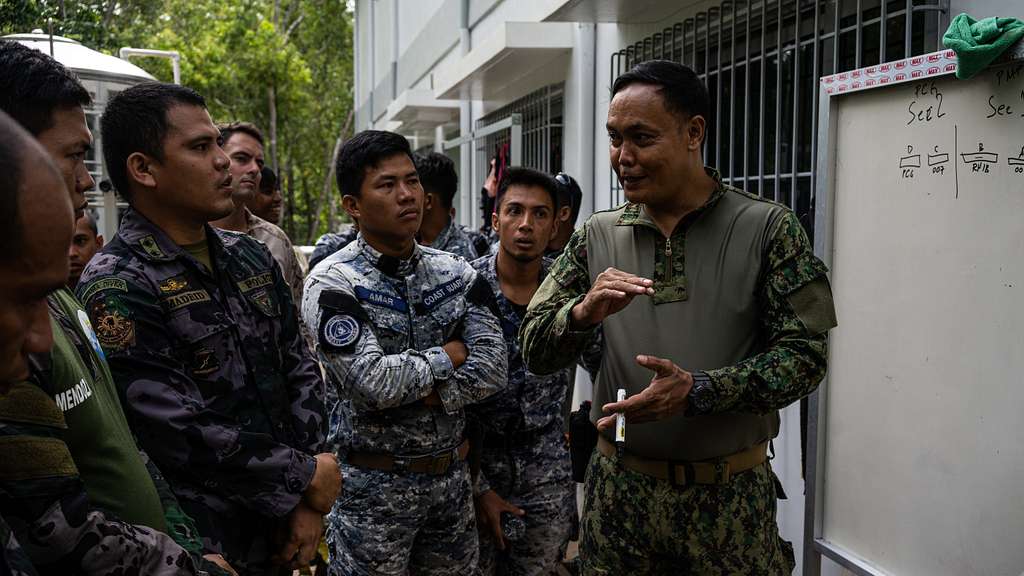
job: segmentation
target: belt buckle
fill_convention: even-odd
[[[730,482],[731,478],[731,463],[727,460],[724,459],[717,463],[716,462],[715,471],[716,481],[720,484],[726,484]]]
[[[453,460],[452,452],[448,452],[448,453],[434,457],[430,466],[430,472],[435,475],[442,475],[446,473]]]
[[[684,461],[669,461],[668,466],[668,480],[671,485],[677,487],[684,487],[692,485],[696,483],[696,472],[692,463]],[[680,470],[682,473],[682,478],[679,477]]]

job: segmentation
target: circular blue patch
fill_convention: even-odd
[[[331,318],[325,323],[323,331],[323,337],[326,344],[332,347],[339,348],[347,346],[355,342],[359,335],[360,330],[358,322],[351,316],[347,315],[336,315]]]

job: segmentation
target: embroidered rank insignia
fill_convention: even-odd
[[[344,348],[351,345],[358,339],[360,332],[360,326],[357,320],[352,316],[345,314],[336,314],[322,322],[322,327],[320,331],[320,341],[321,345],[329,349],[336,350]]]
[[[188,282],[183,275],[179,276],[173,277],[163,280],[159,285],[160,293],[167,294],[179,292],[188,286]]]
[[[165,258],[166,256],[160,248],[152,235],[144,236],[139,240],[139,244],[148,255],[155,258]]]

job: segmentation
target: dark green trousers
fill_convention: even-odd
[[[586,477],[580,553],[584,575],[675,575],[680,574],[733,576],[738,575],[774,576],[791,574],[795,566],[792,545],[779,536],[776,520],[776,498],[775,479],[768,463],[737,475],[726,485],[698,485],[682,487],[619,467],[615,460],[594,451]]]

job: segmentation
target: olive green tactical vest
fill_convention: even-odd
[[[655,278],[656,251],[666,251],[666,239],[642,209],[638,217],[620,220],[626,207],[596,214],[590,219],[587,237],[587,258],[591,284],[608,266],[655,280],[655,287],[672,285],[676,300],[655,304],[656,297],[637,296],[626,308],[603,321],[605,348],[595,390],[591,419],[596,422],[603,404],[616,401],[616,388],[625,388],[629,397],[648,387],[654,373],[634,362],[639,353],[668,359],[687,371],[710,370],[732,365],[760,352],[765,344],[759,340],[758,296],[771,229],[785,211],[781,206],[726,188],[720,199],[690,221],[682,223],[673,234],[672,277]],[[780,425],[777,411],[767,414],[727,413],[694,417],[675,416],[661,421],[626,426],[626,451],[650,459],[696,461],[728,456],[776,436]]]

